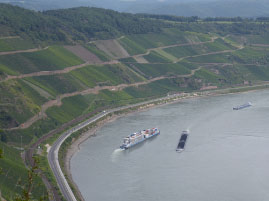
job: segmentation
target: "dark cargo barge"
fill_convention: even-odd
[[[183,131],[180,138],[176,151],[178,152],[182,152],[184,150],[185,146],[189,133],[188,131]]]

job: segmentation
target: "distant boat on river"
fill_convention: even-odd
[[[252,106],[251,102],[247,102],[249,103],[246,103],[242,105],[234,107],[233,106],[233,110],[238,110],[246,108]]]
[[[182,131],[182,132],[178,145],[176,150],[178,153],[182,152],[185,148],[185,146],[187,139],[189,135],[189,132],[187,131]]]

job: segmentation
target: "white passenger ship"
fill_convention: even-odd
[[[158,128],[151,128],[153,129],[148,129],[138,132],[132,134],[128,136],[123,139],[123,144],[119,147],[124,150],[129,148],[144,141],[146,141],[145,140],[160,134],[160,132]]]

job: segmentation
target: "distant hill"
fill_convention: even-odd
[[[16,5],[30,9],[37,10],[48,10],[55,9],[76,7],[83,6],[90,6],[111,9],[122,12],[139,13],[164,14],[182,16],[216,17],[235,17],[239,16],[244,17],[250,17],[269,16],[269,0],[228,0],[224,1],[220,0],[183,0],[179,1],[175,0],[149,0],[145,1],[139,0],[78,0],[49,0],[45,1],[41,0],[29,0],[25,1],[17,0],[12,1],[6,0],[0,0],[0,2],[10,3]]]
[[[257,1],[251,0],[228,0],[226,1],[203,2],[177,3],[165,3],[162,5],[157,5],[150,6],[138,5],[128,9],[127,12],[139,12],[155,14],[165,14],[183,16],[188,16],[211,17],[238,17],[236,16],[245,17],[250,17],[269,16],[269,0],[261,0]]]
[[[130,14],[116,12],[116,11],[97,8],[82,7],[63,10],[57,10],[42,12],[37,12],[6,4],[0,4],[0,36],[18,35],[31,40],[35,42],[46,41],[60,42],[84,41],[91,39],[105,39],[117,37],[126,34],[140,34],[152,32],[158,32],[162,26],[166,26],[163,22],[150,19],[144,19],[141,17]]]

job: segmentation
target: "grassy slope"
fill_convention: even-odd
[[[24,185],[27,180],[27,170],[20,156],[20,152],[17,150],[8,146],[4,143],[0,141],[0,148],[5,151],[4,152],[4,158],[0,160],[0,165],[3,170],[4,174],[0,174],[0,187],[3,198],[4,197],[8,200],[14,200],[15,194],[21,194],[22,190],[22,186]],[[40,179],[38,179],[33,192],[34,197],[38,197],[46,193],[46,190]]]
[[[143,57],[149,62],[152,63],[170,63],[173,61],[155,51],[151,51],[150,54],[149,54]]]
[[[145,53],[145,49],[158,47],[176,44],[188,43],[193,42],[200,42],[209,41],[210,37],[207,35],[194,32],[182,32],[176,29],[164,29],[163,32],[156,34],[147,34],[131,35],[127,36],[120,40],[124,47],[128,46],[127,50],[131,55],[136,54],[140,54]]]
[[[3,39],[0,39],[0,52],[10,51],[21,50],[30,49],[35,47],[35,46],[32,42],[24,40],[25,39],[17,38],[7,38]]]
[[[0,88],[0,94],[5,94],[5,96],[0,96],[0,109],[1,113],[0,120],[1,118],[0,124],[1,128],[6,128],[10,126],[13,127],[23,122],[35,114],[40,110],[40,105],[44,103],[46,99],[38,94],[38,93],[22,81],[18,80],[11,80],[5,83],[1,83]]]
[[[213,52],[228,50],[234,49],[235,48],[221,39],[217,39],[215,42],[211,43],[201,44],[202,45],[183,46],[175,47],[164,49],[164,51],[178,58],[182,58],[183,57],[196,55],[208,53]]]
[[[123,83],[132,83],[138,81],[142,81],[142,79],[123,65],[119,64],[120,65],[112,65],[96,66],[92,65],[81,68],[70,72],[65,74],[46,76],[28,78],[24,79],[39,87],[46,91],[54,97],[61,94],[68,93],[85,90],[85,89],[94,87],[98,85],[101,86],[106,85],[110,86],[113,85],[117,85]]]
[[[269,58],[269,54],[267,49],[259,48],[260,49],[255,48],[247,47],[246,48],[230,53],[223,53],[212,55],[201,56],[189,58],[187,60],[192,62],[209,63],[232,63],[251,64],[268,64]]]
[[[178,63],[176,64],[133,64],[129,65],[133,70],[148,78],[158,77],[159,76],[184,75],[189,74],[191,73],[189,69],[185,67],[188,67],[188,64],[184,64]]]
[[[64,68],[69,66],[78,65],[84,62],[79,58],[64,48],[59,46],[52,46],[45,50],[29,53],[22,53],[10,55],[6,55],[0,56],[0,71],[3,71],[8,74],[20,74],[36,72],[41,71],[50,71]],[[9,69],[9,71],[6,70]]]

